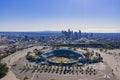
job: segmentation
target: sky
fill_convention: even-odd
[[[76,31],[80,30],[84,32],[116,32],[114,33],[120,32],[120,0],[0,0],[0,31],[54,31],[67,30],[68,28],[73,30]]]

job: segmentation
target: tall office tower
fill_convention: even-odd
[[[73,29],[71,32],[71,39],[73,39],[74,34],[73,33]]]
[[[81,37],[81,30],[79,30],[78,35],[79,40]]]
[[[78,31],[80,32],[75,32],[72,30],[68,29],[68,31],[62,31],[62,37],[67,39],[68,40],[80,39],[82,35],[81,34],[81,30]]]
[[[74,32],[74,39],[77,40],[78,38],[78,32]]]
[[[68,29],[68,34],[70,31],[70,29]]]
[[[91,32],[89,37],[93,37],[93,32],[92,34]]]

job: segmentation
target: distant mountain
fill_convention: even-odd
[[[40,31],[40,33],[61,33],[61,31]]]
[[[18,34],[25,35],[55,35],[53,34],[58,35],[62,32],[60,31],[29,31],[27,32],[0,32],[0,34],[8,35],[12,35],[16,34],[20,35]]]

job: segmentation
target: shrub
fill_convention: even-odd
[[[4,64],[0,63],[0,78],[4,77],[7,73],[9,69],[8,68],[6,65],[7,64]]]

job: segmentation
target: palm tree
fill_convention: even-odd
[[[91,73],[90,71],[89,75],[93,74]]]
[[[96,72],[92,73],[95,75],[96,75]]]
[[[88,69],[88,67],[85,71],[87,75],[88,71],[89,73]]]

